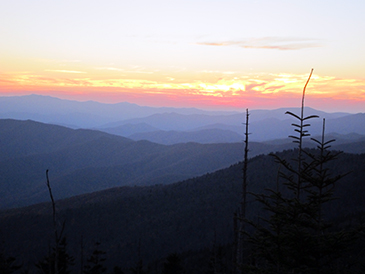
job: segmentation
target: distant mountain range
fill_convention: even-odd
[[[205,143],[228,142],[235,142],[239,140],[243,140],[244,130],[242,123],[246,116],[242,113],[230,115],[223,115],[215,116],[203,114],[195,114],[187,115],[172,113],[161,113],[142,118],[138,118],[122,121],[117,124],[113,127],[99,128],[100,130],[137,140],[147,140],[163,144],[170,144],[184,142],[195,141]],[[279,110],[267,110],[265,115],[259,119],[255,117],[255,110],[249,113],[252,120],[249,120],[250,139],[254,141],[265,141],[285,138],[293,133],[293,128],[290,123],[297,122],[287,115],[286,116],[284,108]],[[326,133],[332,133],[343,134],[356,133],[365,136],[365,113],[356,114],[328,113],[320,112],[310,108],[306,108],[307,115],[321,115],[320,118],[326,118]],[[322,130],[322,119],[312,119],[310,131],[313,135],[320,135]],[[213,134],[207,139],[207,130],[216,131],[217,135]],[[259,111],[261,116],[264,111]],[[129,130],[134,127],[133,131]]]
[[[104,104],[90,101],[84,102],[65,100],[47,96],[30,95],[28,96],[0,97],[0,118],[8,118],[24,120],[30,119],[41,122],[62,125],[72,128],[85,128],[94,129],[136,140],[146,140],[161,144],[172,144],[192,142],[207,143],[218,143],[237,142],[243,140],[244,128],[242,124],[245,120],[245,113],[216,111],[206,111],[193,108],[162,108],[146,107],[128,103]],[[285,138],[294,132],[290,124],[294,121],[291,116],[284,114],[288,111],[299,114],[299,108],[282,108],[273,110],[250,110],[250,140],[259,142]],[[339,112],[329,113],[305,107],[305,115],[317,115],[321,118],[309,121],[312,125],[310,131],[312,135],[320,135],[322,128],[322,118],[326,118],[326,132],[330,134],[339,134],[343,135],[352,134],[365,135],[365,113],[352,114]]]
[[[146,141],[133,141],[123,137],[112,135],[98,131],[81,129],[76,130],[54,125],[44,124],[32,121],[22,121],[6,119],[0,121],[0,207],[25,205],[47,200],[47,192],[45,186],[45,170],[50,169],[50,177],[57,194],[56,198],[69,197],[78,194],[91,192],[117,186],[130,185],[147,185],[171,183],[180,180],[204,174],[230,165],[239,161],[242,157],[241,144],[228,144],[207,145],[192,143],[169,146],[160,145]]]
[[[129,119],[145,117],[158,113],[175,113],[188,115],[193,114],[204,114],[217,115],[235,113],[233,112],[211,111],[205,111],[194,108],[173,108],[163,107],[159,108],[144,106],[140,106],[126,102],[112,104],[108,104],[91,101],[82,102],[62,99],[49,96],[37,95],[36,94],[23,96],[0,96],[0,118],[4,119],[7,118],[23,120],[29,119],[41,122],[68,126],[72,128],[87,128],[100,127],[109,124]]]
[[[243,135],[241,135],[233,131],[229,130],[224,130],[216,128],[210,129],[205,129],[193,131],[164,131],[142,132],[131,134],[128,138],[135,140],[148,140],[152,142],[169,145],[180,143],[194,142],[199,143],[205,144],[212,143],[235,143],[242,142],[244,139]]]
[[[197,176],[223,168],[235,163],[243,158],[243,143],[230,143],[210,144],[186,143],[167,146],[145,141],[135,141],[119,136],[108,134],[100,131],[84,129],[72,129],[60,126],[30,121],[3,119],[0,124],[0,207],[10,207],[23,206],[48,200],[47,190],[45,186],[45,170],[50,169],[50,176],[57,199],[64,198],[118,186],[166,184]],[[282,147],[270,144],[251,143],[250,147],[252,156],[273,151]]]
[[[22,206],[44,201],[48,199],[44,184],[46,168],[50,170],[50,175],[59,199],[118,186],[167,184],[217,170],[233,164],[242,159],[243,153],[243,123],[246,113],[211,112],[194,109],[159,108],[143,107],[127,103],[109,104],[69,101],[45,96],[31,95],[15,97],[0,97],[0,117],[14,117],[23,120],[6,119],[0,120],[0,207]],[[292,141],[286,137],[293,133],[292,120],[285,112],[285,108],[275,110],[250,110],[250,157],[293,147]],[[326,118],[327,139],[334,137],[337,141],[332,148],[354,153],[365,152],[365,114],[328,113],[306,108],[307,115],[316,114]],[[321,118],[312,121],[311,136],[319,136],[322,128]],[[80,129],[65,128],[54,124],[68,124]],[[48,124],[36,122],[27,119],[40,120]],[[294,112],[299,109],[287,109]],[[310,147],[314,144],[306,143]]]
[[[202,144],[190,142],[171,145],[163,145],[147,141],[136,141],[123,137],[95,130],[85,129],[72,129],[61,126],[36,122],[29,120],[24,121],[8,119],[0,119],[0,208],[23,206],[49,200],[45,183],[45,170],[50,169],[50,177],[58,199],[120,186],[167,184],[194,177],[223,168],[242,160],[243,156],[243,142]],[[365,138],[361,135],[354,134],[346,136],[338,135],[328,135],[328,138],[337,138],[337,142],[333,144],[333,148],[348,152],[357,153],[365,152]],[[290,139],[262,143],[254,142],[249,143],[250,157],[260,154],[265,154],[291,148],[295,146]],[[201,139],[196,141],[205,141],[214,135],[215,140],[219,138],[218,130],[205,130],[205,135],[200,134]],[[181,133],[174,137],[174,132],[170,132],[170,136],[166,143],[181,137]],[[306,141],[305,146],[310,147],[315,145]],[[160,141],[162,136],[157,136]],[[226,134],[223,139],[227,138]]]

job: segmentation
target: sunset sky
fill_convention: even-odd
[[[82,101],[92,100],[110,103],[127,101],[141,105],[185,107],[234,110],[255,109],[268,109],[299,106],[302,89],[312,67],[315,72],[307,88],[306,105],[325,111],[365,112],[365,0],[330,1],[239,0],[136,0],[132,1],[118,0],[91,1],[75,0],[1,0],[0,5],[0,96],[39,94]]]

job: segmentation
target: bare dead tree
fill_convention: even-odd
[[[246,111],[246,122],[244,123],[245,127],[245,137],[244,144],[245,142],[244,153],[244,158],[242,172],[243,172],[242,187],[242,192],[241,197],[240,208],[238,216],[238,230],[235,222],[235,231],[237,228],[236,235],[236,240],[235,246],[236,252],[235,257],[236,273],[243,273],[242,268],[244,261],[244,251],[245,233],[244,235],[245,227],[246,214],[247,200],[247,176],[248,154],[249,150],[248,147],[249,125],[249,113],[247,108]]]
[[[52,216],[54,235],[55,244],[54,263],[54,270],[49,273],[53,273],[58,274],[59,272],[60,266],[58,265],[59,261],[59,255],[60,243],[61,241],[65,223],[63,222],[60,232],[58,230],[55,201],[53,196],[48,174],[50,170],[46,169],[46,175],[47,183],[46,183],[49,193],[51,199],[52,207]],[[50,262],[49,267],[52,268],[52,264]]]

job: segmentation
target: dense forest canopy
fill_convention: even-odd
[[[216,246],[230,244],[233,240],[233,213],[239,205],[242,174],[242,164],[238,163],[226,169],[170,185],[158,185],[147,187],[122,187],[56,201],[59,221],[66,221],[64,234],[67,239],[69,252],[80,261],[80,242],[83,238],[85,255],[93,250],[95,241],[100,241],[100,246],[107,254],[106,264],[110,268],[115,265],[130,268],[138,259],[138,242],[142,243],[140,253],[146,264],[167,256],[171,253],[177,253],[200,250],[211,247],[214,242]],[[50,202],[29,207],[4,211],[0,212],[1,224],[1,241],[6,254],[10,254],[26,265],[30,264],[46,255],[52,237],[52,212]],[[365,187],[363,183],[365,176],[365,154],[356,155],[343,153],[332,165],[334,175],[353,171],[337,183],[334,195],[337,199],[332,202],[325,211],[332,220],[339,224],[350,220],[355,221],[362,218],[365,205],[362,195]],[[248,177],[250,192],[261,193],[266,189],[275,187],[276,176],[278,168],[273,157],[264,154],[253,158],[249,162]],[[249,201],[248,218],[253,219],[257,216],[265,216],[251,195]],[[287,150],[276,154],[286,159],[292,159],[297,153],[293,150]]]

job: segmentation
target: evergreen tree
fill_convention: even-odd
[[[130,269],[131,271],[131,273],[136,274],[145,274],[148,272],[144,270],[143,261],[141,258],[140,260],[138,260],[135,266]]]
[[[37,268],[39,273],[44,273],[51,274],[56,273],[63,274],[67,274],[71,273],[69,268],[74,265],[74,258],[67,253],[67,242],[65,237],[63,237],[60,242],[58,246],[57,259],[57,265],[56,262],[56,252],[55,248],[53,248],[51,253],[41,261],[36,264],[36,268]],[[56,271],[56,264],[58,269]]]
[[[301,145],[304,137],[310,136],[306,128],[310,126],[306,121],[316,117],[315,115],[304,117],[304,101],[305,87],[303,91],[301,116],[286,112],[298,120],[299,124],[292,124],[299,136],[291,136],[298,145],[296,152],[298,156],[293,160],[282,159],[278,155],[273,155],[281,167],[276,189],[269,189],[267,194],[254,194],[258,202],[262,204],[269,216],[262,218],[263,223],[260,224],[249,222],[255,229],[255,233],[249,235],[249,241],[253,247],[252,257],[254,263],[246,268],[247,272],[258,273],[345,273],[345,269],[340,269],[337,261],[343,257],[343,251],[350,246],[354,235],[353,231],[335,230],[333,224],[325,220],[323,207],[329,202],[333,200],[333,190],[336,184],[344,175],[331,176],[329,167],[331,162],[338,156],[337,152],[329,151],[330,143],[335,140],[325,141],[325,120],[323,124],[322,140],[311,139],[318,144],[317,150],[304,150]]]
[[[130,269],[133,274],[144,274],[148,273],[148,269],[147,271],[145,271],[143,263],[143,260],[141,254],[141,239],[139,239],[137,247],[137,253],[138,259],[135,266]]]
[[[95,249],[87,260],[87,263],[84,268],[84,274],[98,274],[105,273],[107,269],[106,268],[103,264],[103,263],[106,259],[104,255],[107,253],[103,251],[100,248],[100,242],[96,242],[95,245]]]
[[[208,274],[216,274],[231,273],[228,269],[228,267],[225,260],[223,259],[227,259],[227,253],[226,255],[223,249],[223,246],[219,245],[218,247],[214,246],[213,245],[212,252],[208,267],[208,270],[203,273]]]

